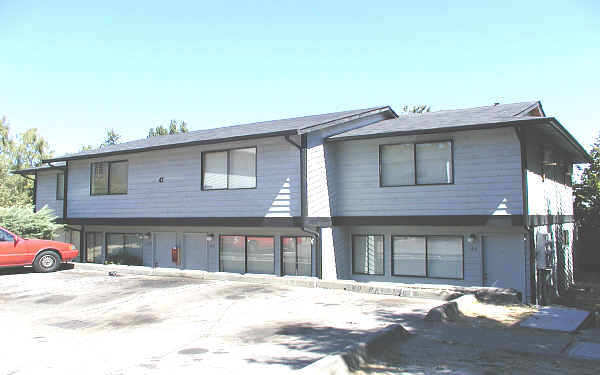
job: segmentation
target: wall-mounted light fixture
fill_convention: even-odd
[[[151,232],[148,232],[144,234],[144,239],[148,240],[150,239],[152,235]]]
[[[212,234],[207,234],[206,239],[208,242],[212,242],[214,238],[214,235]]]
[[[475,234],[471,234],[467,237],[467,241],[471,244],[473,244],[474,243],[476,239],[476,235]]]

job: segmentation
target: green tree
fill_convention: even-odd
[[[19,207],[0,207],[0,226],[4,227],[10,231],[26,238],[53,239],[57,230],[64,226],[55,223],[56,217],[48,207],[46,206],[36,212],[33,211],[33,206],[26,205]]]
[[[41,160],[51,157],[52,153],[46,140],[38,134],[37,129],[30,129],[13,138],[10,133],[10,126],[6,118],[0,118],[0,207],[31,205],[33,201],[33,180],[16,175],[11,174],[10,171],[33,167],[41,165]]]
[[[414,106],[404,106],[403,108],[403,112],[406,113],[419,113],[430,112],[430,107],[426,105],[416,105]]]
[[[154,137],[154,136],[171,135],[179,133],[187,133],[188,131],[187,124],[184,120],[179,122],[174,119],[170,121],[168,128],[162,125],[160,125],[155,128],[150,128],[148,134],[147,138]]]
[[[592,160],[588,167],[583,172],[581,176],[581,182],[574,184],[575,200],[575,215],[580,228],[587,228],[589,227],[600,228],[600,134],[591,148],[591,153]]]
[[[597,269],[600,264],[600,255],[597,250],[600,239],[600,135],[599,135],[590,152],[592,159],[588,166],[583,172],[579,183],[574,184],[575,204],[575,217],[579,230],[578,250],[577,265],[582,269]]]
[[[121,137],[121,135],[117,133],[114,129],[107,129],[107,131],[106,136],[104,141],[100,147],[103,147],[117,144]]]

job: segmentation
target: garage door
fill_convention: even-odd
[[[154,252],[155,266],[158,267],[176,268],[178,267],[176,263],[172,261],[171,253],[171,249],[176,246],[176,240],[177,236],[175,232],[155,232],[154,235]]]
[[[183,252],[184,268],[189,269],[203,270],[208,271],[208,258],[207,249],[206,234],[194,233],[184,233],[184,239]]]
[[[524,243],[521,235],[514,235],[489,235],[483,236],[484,260],[484,274],[485,286],[504,288],[513,288],[525,295],[525,252]]]

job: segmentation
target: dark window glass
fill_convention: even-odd
[[[204,153],[203,188],[205,190],[227,189],[227,152],[212,152],[208,153]]]
[[[312,246],[310,237],[282,237],[282,262],[283,266],[282,273],[283,275],[312,276]]]
[[[256,188],[256,158],[257,150],[255,146],[251,148],[235,149],[226,151],[206,152],[202,153],[202,182],[202,190],[242,189]]]
[[[452,165],[451,142],[437,142],[435,143],[426,143],[416,144],[416,160],[417,184],[448,184],[452,182]]]
[[[454,236],[432,236],[427,238],[427,250],[428,274],[430,277],[445,278],[452,278],[463,279],[463,238]]]
[[[394,236],[392,238],[392,253],[393,275],[419,276],[426,276],[426,237]]]
[[[102,233],[96,232],[85,232],[86,242],[86,261],[92,263],[103,263],[102,244]]]
[[[142,239],[141,241],[142,234],[124,234],[108,233],[106,236],[106,262],[114,264],[137,265],[142,265]]]
[[[226,272],[241,273],[245,272],[245,236],[221,236],[220,245],[221,243],[220,259],[221,271]]]
[[[64,200],[64,173],[58,173],[57,176],[56,195],[56,199],[59,200]]]
[[[256,187],[256,148],[248,148],[244,149],[230,150],[230,157],[229,180],[228,184],[229,189],[233,189],[252,188]]]
[[[355,274],[384,275],[384,239],[382,235],[355,235],[353,238],[352,251],[353,249],[353,271]]]
[[[452,141],[409,144],[380,145],[380,182],[381,186],[395,186],[435,184],[451,184],[453,180],[452,149]]]
[[[91,195],[104,195],[108,194],[108,162],[103,162],[101,163],[91,163]]]
[[[115,162],[109,162],[91,163],[91,176],[90,180],[91,184],[91,195],[125,194],[127,194],[128,188],[128,161],[117,161]]]
[[[12,242],[14,241],[14,237],[10,234],[9,233],[2,230],[0,230],[0,242]]]
[[[385,145],[381,146],[381,182],[383,186],[390,186],[413,185],[415,181],[414,162],[414,144],[400,144],[398,145]]]
[[[463,237],[459,236],[392,236],[392,251],[393,275],[400,276],[420,276],[436,278],[444,278],[463,279]]]
[[[247,236],[247,273],[253,273],[274,274],[274,237],[255,237]]]
[[[126,194],[128,189],[128,162],[118,162],[110,163],[109,188],[109,194]]]

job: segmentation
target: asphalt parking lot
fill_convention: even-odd
[[[2,323],[0,374],[58,373],[113,374],[208,373],[223,374],[241,370],[262,373],[278,373],[301,368],[326,355],[338,352],[365,339],[387,325],[422,318],[430,308],[442,302],[432,300],[365,294],[333,290],[265,285],[228,281],[212,281],[176,278],[132,275],[113,277],[101,272],[70,269],[51,274],[36,274],[27,269],[0,270],[0,319]]]

